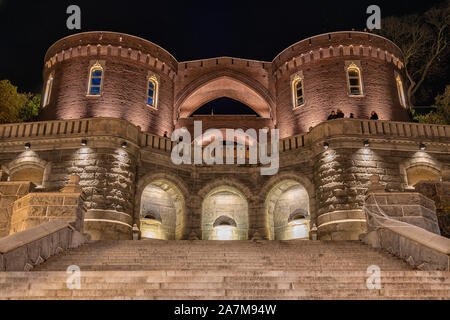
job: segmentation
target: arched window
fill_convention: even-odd
[[[157,108],[158,96],[158,82],[156,78],[157,77],[151,76],[148,80],[147,100],[147,105],[148,105],[154,108]]]
[[[50,75],[47,81],[46,86],[45,92],[44,95],[43,103],[43,107],[47,106],[50,102],[52,88],[54,77],[53,79],[53,75]]]
[[[361,75],[360,70],[353,62],[347,69],[349,92],[350,95],[362,95],[361,79]]]
[[[293,95],[294,108],[300,107],[300,106],[304,105],[304,100],[303,83],[303,79],[299,76],[297,76],[293,81],[292,85]]]
[[[102,66],[98,63],[96,63],[90,70],[90,75],[89,84],[88,95],[96,96],[102,94],[102,87],[103,73],[104,71]]]
[[[396,77],[396,81],[398,93],[399,99],[401,105],[406,108],[407,106],[406,101],[403,84],[401,79],[400,75],[397,74]]]

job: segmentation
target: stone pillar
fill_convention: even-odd
[[[249,239],[254,240],[265,240],[269,239],[267,227],[267,218],[266,209],[264,205],[264,201],[259,200],[251,203],[253,204],[249,208]]]
[[[76,168],[81,170],[81,184],[87,195],[86,205],[88,210],[86,215],[85,224],[85,232],[89,234],[93,240],[132,240],[132,233],[136,176],[136,151],[131,145],[127,149],[121,148],[112,149],[108,148],[83,149],[76,154],[76,158],[73,163]]]
[[[359,156],[353,149],[342,149],[334,150],[330,149],[318,154],[314,163],[316,196],[317,214],[317,234],[319,240],[358,240],[360,234],[366,233],[366,220],[362,208],[365,190],[364,188],[358,188],[359,175],[365,175],[356,172],[365,172],[365,169],[358,170],[355,166],[354,161],[352,157]]]
[[[201,223],[202,215],[202,200],[200,196],[196,195],[191,195],[186,203],[186,209],[189,214],[187,215],[186,220],[187,218],[186,224],[189,230],[187,232],[189,240],[202,240],[202,227]]]

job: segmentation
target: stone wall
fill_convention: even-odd
[[[383,215],[383,214],[392,219],[408,223],[440,235],[440,233],[436,213],[436,207],[433,200],[427,198],[421,194],[417,193],[404,192],[402,193],[373,193],[368,195],[365,200],[365,208],[371,213],[379,215]],[[372,215],[370,215],[366,218],[369,224],[376,224]]]
[[[428,198],[434,200],[436,207],[436,213],[439,224],[441,235],[450,238],[450,182],[448,181],[439,182],[429,181],[422,181],[415,185],[416,191],[424,195]]]
[[[60,220],[68,223],[72,221],[79,230],[83,230],[83,224],[86,211],[83,196],[78,193],[31,193],[14,202],[13,211],[11,218],[10,235],[15,233],[27,230],[53,220]]]
[[[33,191],[34,185],[30,182],[19,182],[21,181],[13,182],[6,182],[2,181],[0,184],[0,239],[10,234],[11,221],[11,217],[13,213],[13,206],[14,202],[24,196]]]
[[[4,125],[0,126],[0,165],[7,168],[25,152],[34,152],[33,161],[47,163],[50,169],[43,192],[57,192],[68,183],[71,174],[79,174],[86,201],[85,230],[95,239],[131,239],[132,224],[139,225],[142,194],[146,187],[156,181],[167,181],[176,195],[182,199],[179,206],[182,218],[176,221],[176,238],[188,238],[193,231],[201,239],[202,205],[209,192],[218,187],[227,186],[238,189],[248,203],[248,237],[271,238],[269,212],[266,202],[271,192],[287,181],[293,181],[306,189],[309,197],[309,211],[312,225],[317,224],[320,239],[354,239],[365,230],[365,218],[361,211],[371,174],[377,174],[390,192],[399,192],[408,187],[405,168],[422,165],[435,168],[438,173],[449,167],[450,163],[449,143],[450,127],[446,126],[346,119],[323,122],[308,133],[280,140],[280,170],[275,176],[261,176],[260,165],[174,165],[169,156],[175,143],[165,138],[140,132],[137,127],[122,119],[90,119]],[[31,149],[24,152],[24,144],[31,141]],[[420,142],[426,143],[427,150],[419,150]],[[369,140],[369,147],[364,147],[364,140]],[[81,145],[82,139],[86,139],[86,146]],[[326,141],[329,149],[323,148]],[[122,149],[123,141],[128,144]]]

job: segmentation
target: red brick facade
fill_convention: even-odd
[[[43,75],[45,84],[50,74],[54,77],[49,106],[44,107],[41,120],[70,119],[97,117],[115,117],[127,120],[148,132],[162,136],[166,130],[169,134],[198,108],[211,100],[225,96],[241,101],[256,111],[262,118],[265,126],[278,128],[282,138],[305,132],[326,119],[331,110],[339,108],[348,116],[352,112],[357,118],[368,118],[371,111],[376,111],[382,120],[408,120],[407,111],[400,105],[395,78],[395,72],[403,76],[402,53],[393,43],[381,37],[369,33],[355,32],[338,32],[316,36],[299,42],[283,51],[271,62],[266,62],[224,57],[187,62],[179,62],[165,50],[146,40],[123,34],[108,32],[90,32],[73,35],[56,42],[47,52]],[[88,96],[89,69],[97,60],[104,68],[102,96],[97,97]],[[345,66],[352,62],[360,66],[361,72],[363,95],[359,97],[350,97]],[[159,77],[158,109],[146,105],[147,79],[150,74]],[[305,104],[298,108],[293,109],[292,76],[302,72]],[[232,127],[249,128],[246,117],[242,117],[242,124],[236,116]]]

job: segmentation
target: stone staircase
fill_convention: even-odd
[[[0,273],[0,299],[171,299],[202,300],[255,299],[259,300],[290,299],[450,299],[450,272],[412,270],[407,264],[385,252],[372,249],[358,241],[170,241],[148,240],[144,241],[95,241],[81,247],[53,257],[30,272],[10,272]],[[366,283],[368,278],[367,267],[377,265],[381,270],[381,290],[368,290]],[[70,275],[65,272],[70,265],[77,265],[81,271],[81,287],[76,290],[68,290],[66,281]]]

